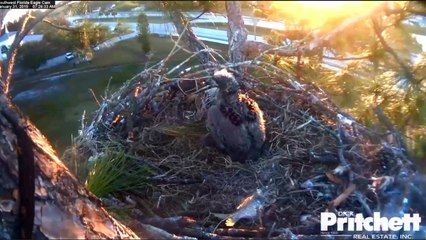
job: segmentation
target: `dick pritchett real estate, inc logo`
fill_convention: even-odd
[[[410,234],[396,235],[398,234],[386,234],[386,232],[395,232],[402,231],[410,233],[411,232],[419,231],[420,228],[421,218],[418,214],[405,214],[401,217],[382,217],[380,212],[374,212],[372,217],[364,217],[361,213],[355,214],[349,211],[335,213],[331,212],[322,212],[320,219],[321,232],[326,232],[332,235],[339,235],[348,234],[352,232],[375,233],[380,232],[385,234],[360,234],[346,235],[351,237],[354,239],[411,239]],[[381,236],[383,235],[390,235],[388,236]]]

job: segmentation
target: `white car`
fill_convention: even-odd
[[[65,59],[67,60],[71,60],[75,58],[74,53],[70,52],[69,52],[65,54]]]

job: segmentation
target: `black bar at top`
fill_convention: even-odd
[[[15,1],[4,1],[0,0],[0,9],[54,9],[55,7],[55,1],[53,0],[31,0],[25,1],[27,0]]]

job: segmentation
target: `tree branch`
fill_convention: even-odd
[[[397,143],[401,149],[402,149],[406,156],[408,156],[408,149],[406,144],[401,134],[394,126],[391,121],[386,115],[380,106],[376,106],[372,108],[375,114],[376,114],[380,122],[382,122],[389,131],[395,136]]]
[[[371,58],[373,56],[370,54],[363,56],[346,57],[336,57],[324,56],[323,54],[322,58],[334,60],[348,61],[353,60],[362,60]]]
[[[257,55],[262,54],[268,53],[276,55],[282,57],[293,57],[303,53],[299,49],[293,45],[288,47],[286,46],[276,46],[265,43],[253,41],[246,41],[243,46],[241,50],[245,56]]]
[[[172,21],[176,27],[178,34],[182,34],[184,32],[182,38],[188,47],[194,52],[201,52],[197,56],[199,61],[204,65],[206,65],[209,63],[217,63],[217,61],[211,53],[207,51],[203,51],[201,50],[209,48],[201,41],[198,38],[194,33],[187,19],[182,12],[178,9],[172,9],[167,12]]]
[[[19,34],[22,33],[26,26],[30,18],[30,10],[22,21],[17,32],[15,36],[15,38],[10,48],[7,53],[7,58],[3,63],[3,65],[1,71],[1,80],[2,86],[1,84],[2,89],[1,90],[7,95],[9,91],[9,88],[12,77],[14,67],[16,58],[17,51],[17,47],[18,47],[23,38],[23,36],[21,40],[18,39],[20,38]]]
[[[415,79],[409,67],[402,61],[394,50],[388,45],[386,41],[383,37],[382,34],[382,30],[380,29],[379,28],[377,21],[374,19],[372,19],[373,24],[373,28],[375,32],[375,33],[384,49],[386,51],[392,55],[392,56],[402,69],[405,76],[409,82],[413,82]]]
[[[3,21],[6,15],[9,11],[9,9],[0,9],[0,31],[3,31]]]
[[[73,28],[66,26],[64,26],[58,25],[54,23],[47,19],[43,19],[43,21],[42,22],[47,24],[57,29],[66,31],[75,32],[79,32],[79,31]]]
[[[336,37],[341,33],[352,27],[360,22],[370,18],[375,15],[387,8],[387,2],[384,2],[363,15],[350,18],[344,21],[330,32],[322,36],[318,37],[307,43],[305,43],[307,37],[299,41],[294,41],[294,43],[289,46],[281,46],[279,47],[268,44],[251,41],[246,41],[243,47],[243,51],[246,55],[254,53],[272,53],[284,57],[296,56],[300,54],[304,55],[309,54],[317,54],[320,49],[325,43],[329,42]],[[394,14],[396,11],[388,11],[387,15],[388,14]]]
[[[413,9],[406,9],[406,11],[412,14],[418,15],[421,16],[426,17],[426,11],[421,11]]]

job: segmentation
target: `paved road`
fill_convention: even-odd
[[[228,44],[227,32],[224,30],[213,29],[197,27],[193,27],[193,30],[200,40],[222,44]],[[137,17],[140,12],[120,12],[114,17],[110,16],[99,16],[98,13],[91,13],[84,15],[79,15],[68,17],[68,20],[74,25],[76,25],[80,19],[93,19],[97,18],[108,19],[126,18]],[[284,22],[274,22],[248,16],[244,16],[244,24],[252,26],[256,25],[256,26],[269,29],[284,30],[285,28]],[[161,36],[177,36],[177,31],[173,23],[169,22],[164,23],[150,23],[149,26],[151,34],[157,34]],[[101,49],[112,46],[117,42],[132,38],[137,36],[137,23],[125,23],[133,32],[121,37],[116,37],[105,42],[99,45]],[[206,13],[198,19],[193,22],[198,23],[206,22],[213,23],[227,23],[227,17],[222,15],[210,13]],[[50,59],[37,70],[46,69],[60,64],[66,62],[65,55],[66,54]],[[338,70],[346,65],[346,63],[342,61],[332,60],[324,60],[324,66],[334,70]],[[110,22],[95,22],[109,27],[112,31],[114,29],[117,23],[115,20]],[[250,34],[248,36],[248,40],[251,40],[261,42],[266,42],[262,36],[257,36]],[[165,15],[161,12],[155,12],[149,11],[144,13],[149,17],[161,17]],[[190,17],[194,18],[200,14],[200,12],[187,12],[186,15]]]
[[[211,29],[197,27],[193,27],[194,32],[202,41],[213,42],[221,44],[228,44],[227,36],[227,32],[223,30]],[[161,36],[171,36],[169,35],[177,36],[177,31],[173,23],[169,22],[167,23],[150,23],[149,26],[151,34],[157,34]],[[112,46],[117,42],[129,39],[137,36],[137,23],[125,23],[133,32],[129,34],[111,39],[99,45],[100,49]],[[66,62],[65,55],[64,54],[57,57],[50,59],[37,70],[43,70]],[[226,17],[220,16],[213,16],[209,13],[208,16],[204,16],[196,22],[212,22],[214,23],[227,21]],[[77,24],[76,20],[86,18],[93,18],[98,15],[93,13],[83,16],[74,16],[67,18],[73,25]],[[114,29],[118,22],[110,21],[112,22],[94,22],[96,23],[107,26],[112,30]],[[147,16],[162,16],[162,13],[158,12],[148,12]],[[124,17],[130,17],[134,16],[129,14],[125,13],[118,13],[117,16]],[[265,42],[262,36],[256,36],[257,41]],[[248,40],[255,40],[255,35],[248,35]],[[195,17],[197,13],[191,13],[190,16]],[[103,16],[103,18],[108,19],[107,17]],[[212,19],[207,18],[212,17]]]
[[[100,49],[101,49],[107,48],[112,46],[117,42],[133,38],[137,36],[137,34],[136,32],[132,32],[132,33],[127,34],[120,37],[115,37],[108,40],[99,45]],[[42,70],[67,62],[67,61],[65,58],[65,54],[64,54],[57,57],[47,60],[47,62],[43,65],[38,68],[38,70]]]
[[[110,15],[106,16],[105,15],[99,16],[98,13],[91,13],[83,15],[79,15],[71,16],[67,18],[71,23],[78,22],[75,20],[86,19],[111,19],[128,18],[137,17],[140,12],[136,11],[130,11],[126,12],[119,12],[114,16]],[[256,26],[269,29],[280,30],[285,30],[285,22],[271,21],[259,18],[248,16],[243,16],[243,18],[245,25]],[[227,18],[225,15],[212,13],[205,13],[199,18],[193,21],[195,23],[211,22],[218,23],[227,23]],[[163,12],[150,11],[146,11],[145,14],[149,17],[163,17],[165,16]],[[185,14],[190,18],[194,18],[200,15],[202,12],[186,12]]]

